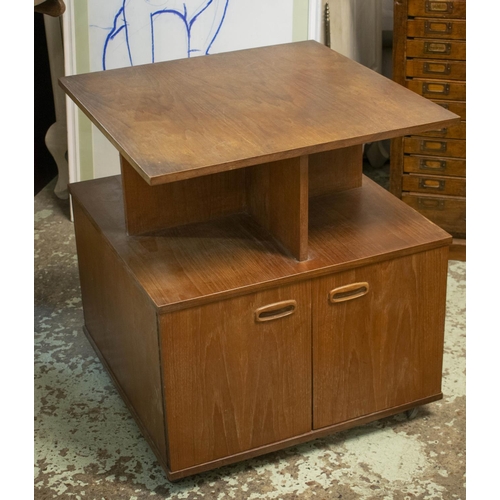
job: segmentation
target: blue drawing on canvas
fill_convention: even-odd
[[[102,52],[102,70],[117,65],[111,60],[119,51],[123,52],[120,66],[127,62],[130,66],[164,60],[208,54],[223,25],[230,0],[120,0],[121,6],[110,21]]]

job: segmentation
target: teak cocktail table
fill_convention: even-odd
[[[448,248],[452,237],[362,174],[362,143],[443,127],[459,120],[456,115],[315,42],[302,42],[62,78],[62,87],[117,148],[121,156],[121,175],[71,184],[86,334],[171,480],[303,442],[440,399]]]

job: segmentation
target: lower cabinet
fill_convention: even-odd
[[[287,286],[161,315],[159,320],[169,468],[174,472],[309,433],[319,429],[441,394],[441,382],[447,259],[447,248],[440,248],[373,264]]]
[[[164,384],[170,469],[176,471],[296,436],[311,430],[311,284],[306,281],[301,283],[221,301],[199,307],[174,312],[160,316],[161,355]]]

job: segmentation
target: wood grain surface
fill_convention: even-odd
[[[465,177],[466,173],[466,160],[458,159],[452,159],[444,157],[432,157],[412,155],[404,157],[404,172],[409,173],[432,174],[440,174],[454,176]]]
[[[248,212],[284,246],[298,261],[307,260],[308,250],[308,157],[303,156],[247,168],[247,198]]]
[[[430,99],[451,100],[465,100],[466,94],[466,86],[465,82],[432,80],[428,79],[416,79],[406,81],[406,87],[416,93]]]
[[[321,153],[309,155],[309,197],[314,197],[333,193],[349,189],[360,187],[362,183],[362,164],[363,150],[362,146],[350,146],[352,147],[338,149]]]
[[[427,193],[457,196],[465,196],[466,192],[466,179],[462,177],[457,177],[437,175],[432,175],[424,174],[420,175],[416,174],[411,174],[403,176],[403,189],[410,192]]]
[[[445,196],[437,194],[429,194],[403,193],[402,200],[430,220],[458,238],[465,238],[466,232],[466,199],[462,197],[450,196]]]
[[[441,383],[448,247],[442,248],[360,268],[315,280],[312,285],[313,357],[313,428],[317,429],[441,393]],[[367,282],[370,286],[367,294],[346,302],[330,303],[328,299],[329,290],[359,282]]]
[[[466,122],[462,120],[459,124],[441,128],[441,129],[432,130],[421,134],[423,136],[441,137],[445,138],[456,139],[466,139]]]
[[[466,141],[458,139],[447,139],[424,137],[418,137],[412,136],[403,138],[403,148],[405,153],[425,155],[445,156],[453,158],[466,158]]]
[[[459,238],[454,238],[451,247],[450,245],[449,259],[452,260],[466,261],[466,240]]]
[[[164,315],[160,317],[162,359],[165,387],[167,425],[169,432],[170,467],[173,472],[296,436],[311,430],[311,362],[310,283],[306,282]],[[296,300],[296,308],[292,315],[261,323],[255,321],[254,313],[257,309],[284,300]]]
[[[423,399],[414,401],[400,406],[389,408],[382,411],[366,415],[337,424],[310,431],[310,432],[277,442],[233,455],[224,457],[207,463],[173,472],[167,469],[167,476],[170,481],[176,481],[184,477],[210,470],[219,467],[266,454],[290,447],[316,439],[326,437],[333,434],[347,429],[361,426],[367,423],[393,415],[399,414],[416,407],[419,407],[443,398],[443,394],[439,393]]]
[[[228,214],[245,211],[246,204],[245,169],[224,172],[177,182],[153,186],[148,185],[130,165],[125,158],[121,157],[121,168],[127,230],[129,235],[135,235],[187,224],[194,222],[206,221]]]
[[[407,21],[407,37],[420,38],[424,37],[429,38],[456,39],[460,39],[465,40],[466,36],[466,20],[434,19],[416,18],[418,19],[411,19]]]
[[[466,102],[456,101],[446,101],[438,99],[432,99],[435,103],[443,107],[460,116],[461,120],[466,120]]]
[[[408,77],[429,78],[439,78],[451,80],[465,80],[466,76],[466,65],[465,61],[452,61],[446,60],[440,61],[436,61],[428,59],[407,59],[406,71]]]
[[[461,121],[456,124],[393,140],[391,144],[391,158],[390,191],[457,238],[465,237],[465,194],[466,119],[466,0],[396,0],[394,4],[394,30],[393,75],[395,81],[409,89],[460,116]]]
[[[455,115],[434,105],[388,79],[314,41],[306,41],[201,57],[64,77],[60,81],[61,86],[148,183],[159,184],[237,168],[419,132],[453,123]]]
[[[130,275],[103,234],[98,230],[78,202],[74,200],[75,229],[84,317],[87,332],[98,351],[140,423],[141,427],[162,463],[167,462],[165,437],[164,414],[157,326],[157,313],[150,300]]]
[[[452,241],[450,236],[378,185],[364,177],[362,187],[311,199],[309,205],[309,249],[308,260],[300,262],[284,253],[281,245],[248,214],[237,214],[206,222],[169,229],[152,236],[127,237],[124,217],[121,178],[117,176],[71,184],[71,192],[100,229],[114,250],[156,306],[163,311],[188,307],[275,286],[299,279],[322,275],[421,250],[447,245]]]
[[[440,39],[433,40],[431,39],[411,39],[406,42],[406,57],[441,59],[444,60],[456,60],[465,61],[466,57],[466,42],[457,40],[453,41],[447,41]]]
[[[427,1],[419,0],[408,0],[408,15],[416,17],[446,18],[455,19],[465,19],[466,15],[466,0],[431,0]]]

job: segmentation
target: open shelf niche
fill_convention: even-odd
[[[309,199],[361,186],[362,180],[362,146],[357,145],[340,149],[271,162],[240,169],[231,170],[153,186],[147,184],[125,158],[121,156],[122,178],[127,231],[130,236],[152,233],[177,226],[210,220],[235,213],[246,212],[274,236],[297,261],[308,260],[308,221]]]

